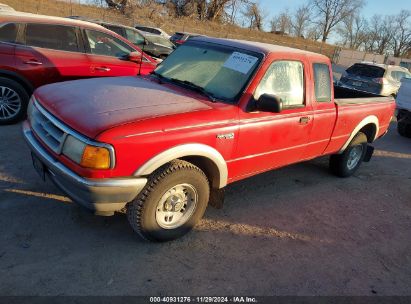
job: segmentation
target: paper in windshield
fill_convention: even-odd
[[[231,56],[227,59],[223,66],[224,67],[229,69],[234,70],[243,74],[247,74],[258,60],[258,58],[250,55],[245,54],[238,52],[233,52]]]

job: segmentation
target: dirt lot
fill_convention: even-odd
[[[225,208],[221,210],[209,209],[200,225],[190,234],[175,242],[160,244],[142,242],[134,235],[123,214],[108,218],[96,217],[82,210],[65,197],[50,183],[42,183],[31,166],[28,150],[22,138],[19,125],[0,128],[0,295],[256,295],[411,295],[411,140],[398,136],[393,125],[390,133],[376,144],[377,150],[372,162],[364,165],[356,175],[349,179],[339,179],[327,174],[327,159],[321,159],[264,174],[228,187]]]

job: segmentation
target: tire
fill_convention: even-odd
[[[170,241],[181,237],[190,231],[202,217],[206,209],[209,200],[210,190],[208,180],[204,172],[192,164],[188,162],[180,160],[174,160],[160,168],[151,175],[145,187],[136,199],[127,205],[127,218],[134,231],[145,240],[161,242]]]
[[[17,122],[21,120],[25,117],[29,100],[29,96],[26,90],[17,82],[8,78],[0,77],[0,125],[12,124]]]
[[[410,123],[402,122],[398,122],[397,126],[397,130],[400,135],[404,137],[411,138],[411,125]]]
[[[367,150],[367,136],[363,133],[359,132],[353,139],[348,146],[345,151],[341,154],[331,155],[329,164],[330,170],[334,175],[345,178],[353,175],[357,170],[360,166],[363,160]]]

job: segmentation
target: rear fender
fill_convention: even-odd
[[[339,153],[340,154],[344,152],[352,140],[358,132],[366,126],[370,124],[374,125],[376,129],[375,135],[368,141],[370,142],[374,142],[377,137],[379,133],[379,122],[378,118],[374,115],[370,115],[362,120],[355,128],[351,134],[349,138],[340,150]]]

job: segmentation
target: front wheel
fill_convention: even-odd
[[[210,191],[208,181],[206,176],[202,170],[188,162],[180,160],[175,160],[165,165],[152,174],[146,186],[137,198],[127,206],[127,216],[130,224],[136,233],[144,239],[151,241],[159,241],[161,242],[173,240],[182,236],[189,232],[202,217],[208,204]]]
[[[353,139],[349,145],[343,153],[334,155],[331,156],[329,165],[332,173],[340,177],[348,177],[354,174],[360,166],[365,156],[367,149],[367,138],[365,134],[360,132]]]
[[[9,124],[15,123],[22,119],[26,113],[29,97],[25,89],[17,82],[13,80],[6,78],[0,77],[0,125]]]

